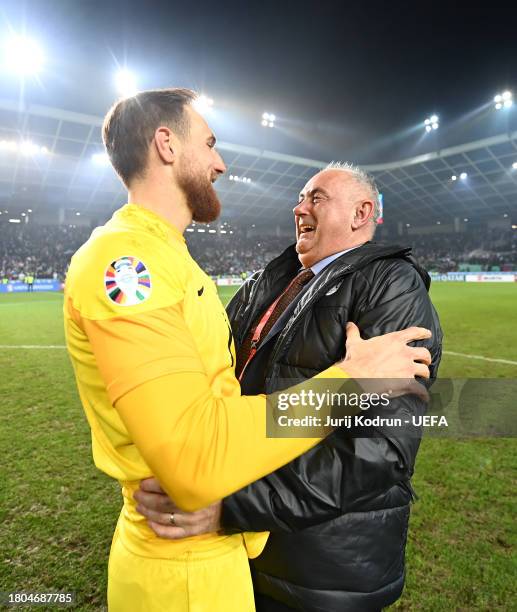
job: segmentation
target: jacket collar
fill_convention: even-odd
[[[371,242],[367,242],[360,247],[344,254],[327,266],[310,284],[297,304],[288,321],[285,322],[283,329],[278,338],[270,358],[270,363],[274,362],[279,351],[283,345],[283,341],[306,310],[337,281],[376,260],[391,258],[402,258],[409,262],[417,271],[422,278],[428,291],[430,284],[430,278],[426,271],[418,265],[411,253],[411,248]],[[272,262],[272,271],[278,272],[282,265],[280,260],[284,259],[283,265],[291,268],[293,259],[299,264],[295,249],[293,244],[278,258]],[[266,265],[263,273],[269,275],[270,271]]]
[[[421,277],[428,290],[430,285],[430,278],[426,271],[418,265],[411,253],[411,248],[372,242],[368,242],[342,255],[328,265],[317,275],[304,292],[287,324],[283,334],[290,328],[302,311],[322,294],[328,290],[336,280],[361,268],[378,259],[393,258],[402,258],[411,263]],[[284,250],[281,254],[266,265],[255,281],[250,293],[239,340],[242,341],[252,321],[260,311],[269,305],[280,289],[284,288],[296,274],[300,267],[300,263],[293,243]]]
[[[426,271],[418,265],[411,253],[411,247],[405,247],[374,242],[370,241],[342,255],[328,265],[317,277],[317,285],[339,276],[345,271],[349,271],[360,268],[377,259],[399,257],[406,259],[415,267],[428,289],[430,285],[430,278]],[[288,247],[276,258],[266,265],[258,280],[265,282],[274,279],[275,284],[279,282],[280,277],[286,276],[290,279],[301,266],[295,248],[295,243]]]

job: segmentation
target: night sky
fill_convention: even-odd
[[[517,128],[517,103],[511,111],[494,112],[490,103],[495,93],[517,85],[517,37],[510,3],[338,2],[264,2],[251,5],[246,2],[140,2],[56,0],[30,2],[3,0],[0,10],[0,38],[4,38],[10,28],[18,32],[24,29],[43,46],[48,61],[38,81],[26,82],[25,101],[102,116],[117,96],[112,79],[119,63],[136,72],[139,88],[186,86],[208,94],[215,100],[216,111],[210,121],[220,140],[324,160],[347,159],[363,163],[385,162]],[[11,99],[19,94],[16,78],[2,74],[0,78],[0,98]],[[424,137],[422,121],[434,112],[440,116],[440,130]],[[276,129],[260,127],[260,115],[266,110],[278,115]]]

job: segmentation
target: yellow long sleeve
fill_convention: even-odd
[[[267,438],[266,433],[266,396],[241,396],[232,369],[228,368],[220,393],[213,392],[216,385],[207,374],[191,333],[184,319],[181,304],[176,305],[126,318],[119,317],[105,321],[82,320],[110,398],[136,447],[152,472],[179,506],[188,511],[203,507],[235,491],[278,468],[314,446],[321,438]]]

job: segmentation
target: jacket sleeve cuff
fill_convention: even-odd
[[[239,509],[239,505],[236,501],[236,494],[235,494],[223,499],[222,504],[220,521],[222,530],[227,534],[233,534],[249,530],[250,526],[245,521],[241,511]]]

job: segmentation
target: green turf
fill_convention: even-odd
[[[440,316],[445,335],[444,340],[445,350],[513,361],[517,361],[517,285],[509,283],[489,283],[433,283],[431,290],[431,296]],[[443,361],[441,375],[451,377],[495,377],[517,378],[517,366],[472,360],[445,355]]]
[[[100,610],[105,604],[106,564],[112,532],[121,503],[118,486],[94,468],[91,458],[89,430],[81,411],[67,354],[61,349],[9,349],[0,349],[0,451],[3,458],[3,478],[0,490],[0,545],[2,564],[0,571],[0,590],[75,590],[81,610]],[[420,498],[413,508],[409,541],[406,591],[395,608],[405,610],[509,610],[514,608],[513,584],[517,569],[511,555],[515,551],[514,503],[516,442],[508,439],[458,441],[424,439],[419,456],[414,483]],[[431,291],[445,330],[445,350],[517,361],[517,328],[516,323],[517,285],[435,284]],[[64,345],[61,316],[62,300],[61,294],[0,295],[0,345]],[[444,356],[440,375],[460,377],[517,377],[517,366]],[[221,290],[223,302],[233,294],[232,287]]]

